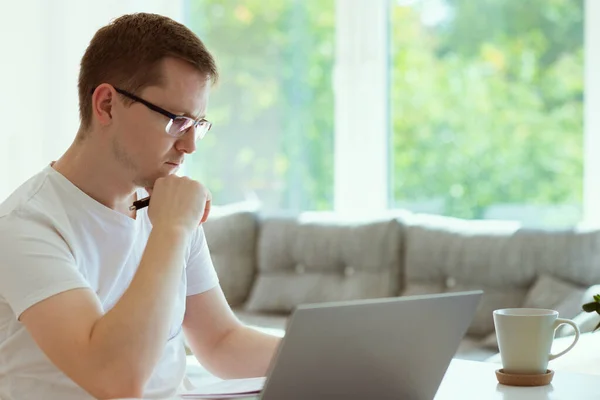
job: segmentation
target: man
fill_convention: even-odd
[[[188,28],[167,18],[147,13],[122,16],[97,32],[82,58],[79,78],[80,128],[74,142],[62,157],[21,186],[0,207],[0,398],[4,400],[41,399],[79,400],[93,397],[102,399],[132,397],[159,398],[174,395],[183,378],[185,367],[184,334],[197,359],[212,373],[225,378],[264,376],[280,340],[243,326],[228,307],[212,264],[201,224],[206,219],[210,206],[210,192],[201,183],[173,174],[196,147],[196,143],[211,127],[205,116],[210,85],[218,77],[214,60],[202,43]],[[133,202],[151,193],[149,208],[129,210]]]

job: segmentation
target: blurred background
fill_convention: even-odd
[[[2,127],[0,131],[0,200],[66,149],[78,128],[77,87],[78,62],[95,31],[116,16],[135,11],[156,12],[179,20],[196,32],[215,56],[222,77],[212,96],[207,116],[215,125],[186,165],[185,173],[204,182],[212,191],[217,205],[250,204],[264,212],[336,211],[342,213],[373,213],[394,208],[471,219],[516,220],[527,226],[560,227],[581,223],[600,224],[600,50],[600,2],[591,0],[238,0],[12,1],[2,0],[1,29]]]

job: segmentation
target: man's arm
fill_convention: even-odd
[[[144,387],[161,355],[167,340],[177,292],[183,271],[186,249],[192,233],[201,217],[206,196],[199,184],[183,178],[170,177],[161,183],[157,181],[149,211],[153,228],[137,272],[127,290],[115,306],[104,315],[98,299],[90,289],[77,289],[55,295],[32,306],[21,314],[20,319],[41,349],[57,367],[94,397],[101,398],[141,397]]]
[[[113,309],[103,315],[100,303],[95,294],[89,289],[77,289],[58,294],[32,306],[21,315],[21,320],[39,346],[55,365],[74,381],[92,395],[101,398],[141,396],[143,388],[158,360],[168,338],[169,321],[174,305],[175,294],[181,278],[186,238],[186,234],[175,230],[163,229],[152,232],[138,271],[129,288]]]
[[[205,292],[187,297],[186,310],[183,326],[189,345],[200,363],[215,375],[224,379],[229,379],[266,376],[270,364],[280,344],[281,338],[265,334],[242,324],[233,313],[226,301],[220,286]]]

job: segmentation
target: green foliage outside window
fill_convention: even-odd
[[[583,0],[426,0],[418,2],[390,2],[391,134],[391,207],[409,207],[433,201],[438,204],[437,213],[467,218],[484,218],[496,205],[527,205],[537,207],[560,205],[581,206],[583,165]],[[199,154],[193,158],[189,172],[202,179],[213,190],[217,204],[240,200],[252,192],[260,197],[265,209],[325,210],[333,207],[334,117],[332,78],[334,63],[334,0],[189,0],[189,23],[216,56],[222,79],[210,100],[209,115],[216,125],[199,147]],[[559,215],[550,224],[563,221]]]

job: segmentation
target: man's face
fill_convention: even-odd
[[[156,179],[177,172],[186,155],[194,152],[196,148],[195,137],[195,127],[191,128],[180,137],[174,137],[167,134],[165,128],[169,122],[169,118],[136,102],[127,107],[123,103],[123,98],[119,98],[115,103],[115,112],[119,113],[118,123],[111,138],[111,149],[116,161],[133,173],[135,186],[152,187]],[[210,81],[186,62],[172,58],[168,58],[163,61],[162,72],[163,84],[159,86],[150,86],[135,95],[174,114],[187,116],[196,119],[205,117],[210,87]]]

